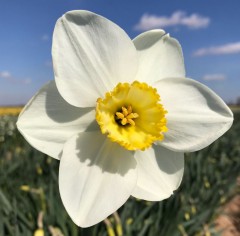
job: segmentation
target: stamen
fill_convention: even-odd
[[[128,109],[124,107],[122,107],[122,112],[124,116],[127,116],[128,114]]]
[[[116,115],[118,119],[123,119],[124,118],[124,114],[123,114],[120,112],[116,112]]]
[[[132,106],[130,104],[127,109],[128,110],[128,114],[132,113]]]
[[[123,106],[122,108],[122,112],[116,112],[115,115],[116,115],[115,119],[120,120],[121,118],[120,124],[119,121],[117,123],[122,125],[124,126],[128,124],[133,125],[131,126],[135,126],[135,123],[133,119],[137,118],[140,116],[136,113],[132,113],[133,109],[132,111],[132,106],[130,105],[129,104],[128,108],[127,108]]]
[[[122,125],[126,125],[128,121],[127,118],[123,118],[121,122]]]
[[[133,126],[135,126],[135,122],[131,119],[128,119],[128,123],[132,125]]]
[[[127,118],[130,119],[139,117],[140,116],[136,113],[132,113],[128,115]]]

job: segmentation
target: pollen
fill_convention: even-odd
[[[100,127],[102,133],[107,135],[110,140],[119,144],[129,150],[144,150],[152,145],[156,141],[161,141],[164,137],[164,132],[167,132],[167,121],[165,115],[167,113],[160,101],[160,97],[156,89],[146,84],[136,81],[131,84],[127,83],[120,83],[110,92],[106,93],[105,98],[98,98],[96,108],[96,120]]]

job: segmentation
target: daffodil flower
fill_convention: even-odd
[[[103,220],[123,205],[130,196],[151,201],[158,201],[168,198],[179,186],[182,179],[184,168],[184,152],[190,152],[199,150],[209,145],[229,129],[233,120],[232,112],[218,96],[203,84],[185,77],[185,72],[182,51],[178,41],[172,38],[162,30],[152,30],[141,34],[132,40],[128,36],[120,27],[103,17],[88,11],[71,11],[63,15],[57,22],[54,30],[52,51],[55,80],[48,83],[30,100],[20,115],[17,124],[19,130],[30,144],[37,149],[55,158],[60,160],[59,180],[60,192],[63,203],[72,220],[81,227],[87,227],[95,224]]]

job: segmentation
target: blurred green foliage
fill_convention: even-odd
[[[61,201],[58,188],[58,170],[59,162],[39,152],[30,146],[17,131],[15,124],[17,118],[13,116],[0,116],[0,236],[4,235],[25,236],[37,234],[36,229],[43,227],[45,235],[95,236],[99,235],[103,236],[114,235],[113,229],[116,235],[120,236],[122,231],[125,236],[146,236],[150,235],[154,236],[203,235],[217,235],[214,230],[213,224],[218,208],[238,190],[234,187],[240,168],[240,113],[236,113],[233,127],[222,137],[207,148],[195,153],[186,154],[186,161],[184,177],[180,188],[168,199],[161,202],[148,202],[130,198],[118,212],[121,222],[117,219],[117,215],[109,217],[107,221],[86,229],[79,228],[72,222],[65,210]],[[39,236],[42,230],[38,230]]]

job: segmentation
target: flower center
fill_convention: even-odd
[[[121,109],[121,111],[115,113],[115,119],[118,123],[119,124],[124,125],[122,126],[129,124],[134,126],[135,124],[134,119],[139,117],[140,116],[136,113],[133,113],[132,108],[132,107],[130,104],[127,108],[123,106]]]
[[[115,87],[113,91],[106,93],[105,98],[98,98],[96,109],[96,120],[98,123],[103,134],[106,134],[114,142],[118,143],[125,148],[129,150],[143,150],[151,146],[153,142],[163,140],[164,137],[163,132],[167,131],[165,114],[167,113],[160,103],[160,97],[155,89],[145,83],[141,83],[136,81],[131,84],[127,83],[120,83]]]

